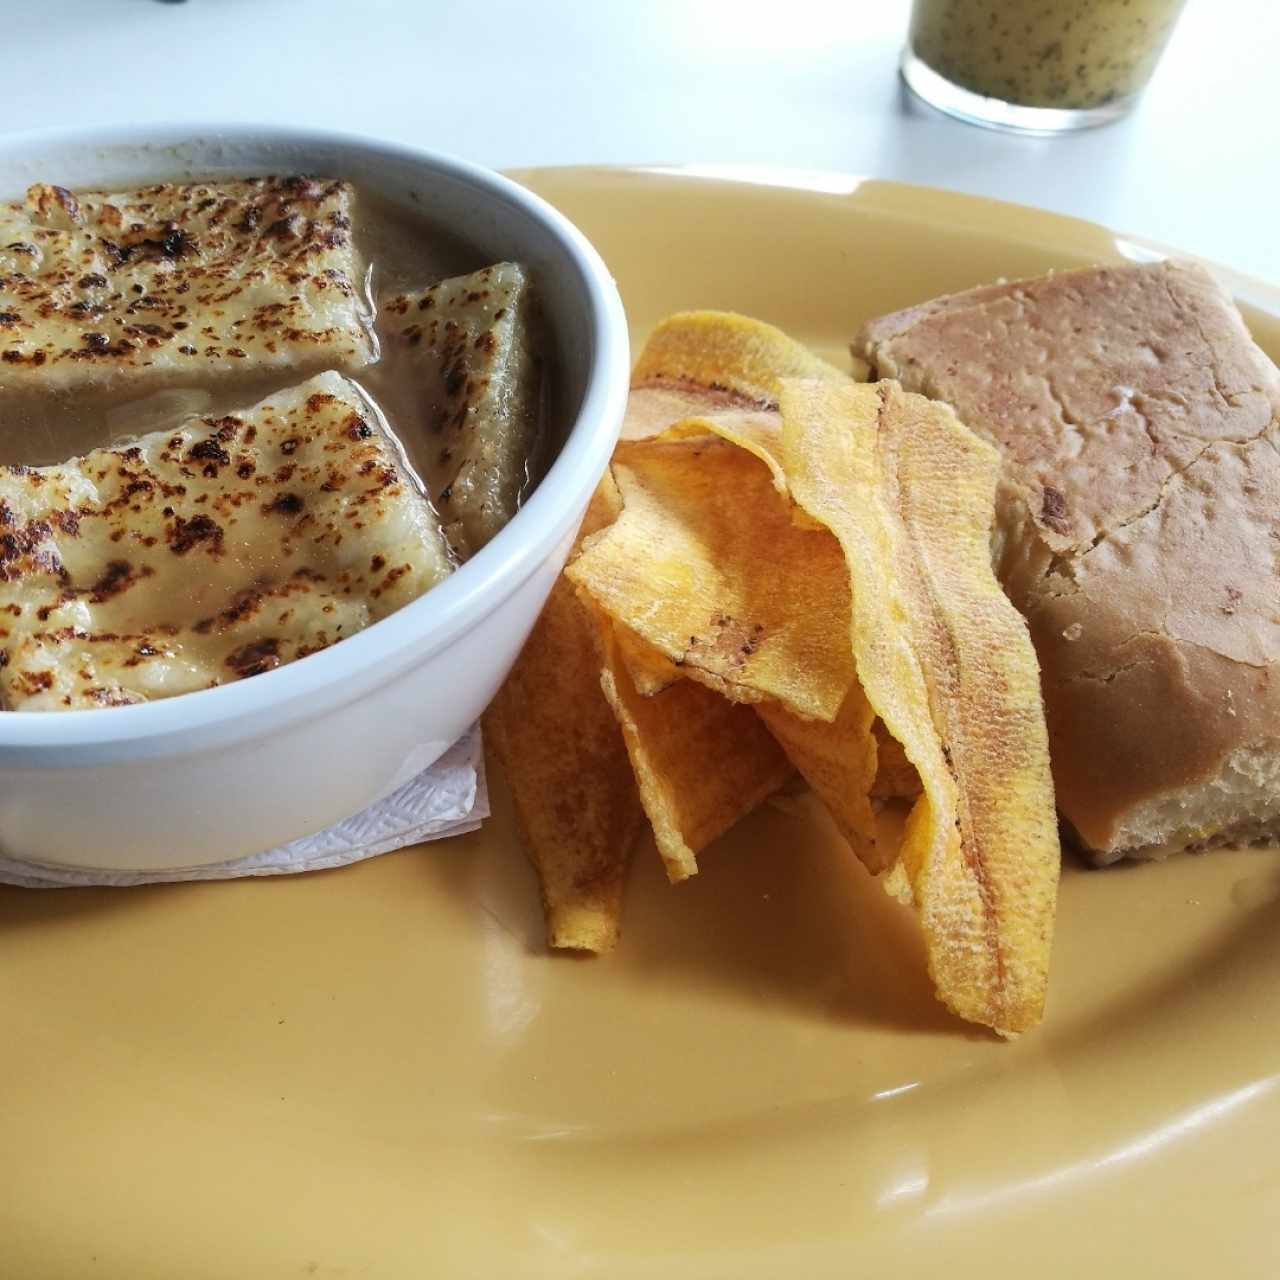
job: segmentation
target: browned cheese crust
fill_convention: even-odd
[[[65,710],[144,701],[196,690],[261,673],[342,640],[414,599],[444,577],[451,568],[431,505],[402,466],[397,448],[355,385],[331,371],[230,416],[188,418],[166,430],[50,467],[0,466],[0,709]]]
[[[872,321],[853,342],[881,376],[953,405],[966,424],[1002,447],[1005,463],[995,555],[1003,585],[1029,622],[1041,665],[1059,807],[1085,845],[1105,861],[1134,851],[1133,814],[1156,797],[1213,783],[1240,752],[1274,754],[1280,741],[1280,577],[1276,572],[1280,543],[1280,373],[1253,342],[1235,306],[1205,271],[1187,263],[1078,270],[954,295]],[[1250,823],[1243,811],[1210,829],[1177,828],[1177,845],[1206,844]]]
[[[52,390],[120,379],[142,392],[170,380],[269,369],[356,369],[374,357],[363,290],[363,265],[352,239],[353,190],[346,182],[299,177],[267,178],[212,183],[160,184],[124,193],[80,192],[43,184],[31,187],[24,201],[0,205],[0,391]]]

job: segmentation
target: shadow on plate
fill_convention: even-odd
[[[445,892],[468,901],[500,926],[534,963],[596,967],[601,984],[615,980],[612,970],[626,969],[628,982],[654,982],[688,993],[702,990],[799,1015],[911,1031],[990,1037],[949,1014],[935,999],[927,974],[919,926],[912,912],[892,900],[862,868],[812,796],[782,797],[761,807],[699,857],[700,874],[679,885],[669,885],[649,837],[637,846],[624,906],[621,943],[611,956],[595,958],[547,952],[536,881],[516,837],[507,791],[495,769],[489,773],[493,815],[482,832],[463,837],[455,856],[422,859],[421,874]]]
[[[640,845],[630,890],[622,961],[655,982],[712,987],[750,1002],[786,1007],[793,1013],[854,1025],[874,1025],[899,1031],[989,1036],[954,1017],[936,1000],[927,974],[920,925],[912,912],[889,897],[860,864],[813,797],[803,794],[766,804],[699,857],[699,876],[678,886],[668,886],[650,842]]]

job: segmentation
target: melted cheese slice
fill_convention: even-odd
[[[415,423],[436,451],[431,471],[447,478],[435,496],[451,544],[463,558],[487,543],[515,514],[537,455],[539,372],[531,349],[529,285],[523,267],[504,261],[463,277],[448,279],[419,292],[384,299],[381,308],[387,333],[385,358],[404,369],[415,390],[412,410],[405,424]]]
[[[162,184],[124,193],[72,193],[54,186],[34,185],[23,202],[0,205],[0,389],[69,389],[119,377],[142,392],[176,376],[191,379],[264,369],[360,368],[376,357],[363,290],[363,264],[351,238],[353,191],[348,183],[304,178],[264,178],[220,183]]]
[[[264,671],[334,644],[414,599],[448,574],[452,565],[431,504],[412,478],[371,403],[347,379],[329,371],[230,417],[188,417],[175,428],[52,467],[0,469],[0,706],[24,710],[70,709],[138,702],[204,688]]]

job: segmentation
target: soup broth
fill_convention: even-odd
[[[377,582],[385,555],[377,537],[419,518],[394,499],[396,471],[424,510],[426,559],[410,554],[418,594],[497,532],[536,481],[558,436],[546,330],[537,312],[536,287],[517,264],[495,264],[456,234],[372,194],[325,178],[151,186],[110,200],[144,212],[187,192],[204,221],[125,225],[117,245],[101,233],[111,207],[104,197],[41,187],[29,239],[10,242],[11,258],[95,253],[101,243],[135,277],[127,290],[103,271],[6,275],[0,254],[0,353],[9,364],[0,386],[0,522],[15,530],[0,609],[18,621],[0,627],[0,706],[42,709],[140,701],[239,678],[326,646],[381,616],[405,588]],[[305,436],[342,471],[297,473],[289,457],[275,457],[268,490],[263,443],[292,452],[271,406],[328,369],[343,377],[317,387],[348,416],[325,423],[326,437]],[[258,635],[252,624],[260,604],[295,595],[308,581],[314,616],[347,610],[348,624],[300,635],[297,613],[280,612],[278,634]],[[369,468],[390,467],[373,524],[363,511],[338,515]],[[185,561],[195,517],[183,501],[227,516]],[[335,539],[368,547],[358,572],[327,553]],[[284,515],[314,529],[320,509],[332,516],[314,554]],[[294,213],[293,192],[319,210],[317,195],[340,202],[325,222]],[[250,244],[248,263],[225,268],[215,252],[221,242]],[[108,530],[112,545],[88,555],[81,530]],[[135,306],[162,312],[169,329],[134,323]],[[247,500],[262,533],[233,554],[252,521],[240,511]],[[184,493],[170,505],[149,504],[157,484]],[[35,340],[69,330],[84,350]],[[359,436],[385,439],[354,467]],[[347,270],[308,268],[332,249]],[[273,235],[303,244],[294,254],[262,243]],[[222,294],[208,285],[223,270],[240,273]],[[288,211],[263,232],[259,208]],[[322,412],[307,403],[292,410],[305,425]],[[156,359],[141,348],[137,332],[155,334]],[[218,557],[218,572],[194,562],[205,552]],[[33,697],[16,683],[20,656]],[[253,327],[280,311],[290,324]],[[73,506],[72,492],[93,492],[89,505]],[[226,341],[253,331],[241,351]],[[130,482],[144,495],[129,509]],[[173,344],[192,357],[184,369]],[[347,326],[326,327],[333,313]]]

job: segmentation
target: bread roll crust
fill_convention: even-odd
[[[1167,263],[1092,269],[972,290],[872,321],[853,343],[881,376],[951,403],[968,426],[1001,446],[1005,459],[996,552],[1002,583],[1029,623],[1040,659],[1059,807],[1083,844],[1099,862],[1166,852],[1258,833],[1280,819],[1280,795],[1226,797],[1223,780],[1240,759],[1263,760],[1280,753],[1280,520],[1280,373],[1252,341],[1237,310],[1206,272],[1192,264]]]

